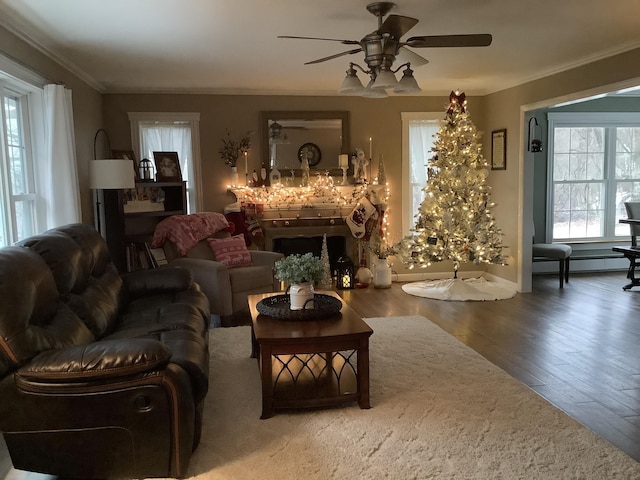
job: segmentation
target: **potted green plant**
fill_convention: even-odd
[[[312,300],[314,295],[314,282],[320,281],[323,276],[323,265],[321,259],[310,253],[304,254],[295,254],[289,255],[275,263],[275,276],[278,280],[287,282],[289,284],[290,306],[291,310],[312,309],[314,303],[307,300]]]

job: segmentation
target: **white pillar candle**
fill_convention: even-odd
[[[369,140],[369,158],[372,159],[372,137],[370,137]]]
[[[248,175],[248,151],[246,151],[244,152],[245,164],[245,174]]]
[[[348,154],[340,154],[339,157],[339,167],[342,168],[348,168]]]

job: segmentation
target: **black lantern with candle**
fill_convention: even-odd
[[[347,257],[340,257],[337,262],[337,272],[336,287],[341,290],[349,289],[353,289],[355,284],[354,265],[352,261]]]
[[[153,166],[152,162],[149,159],[145,158],[140,161],[139,168],[139,176],[141,182],[150,182],[154,181]]]

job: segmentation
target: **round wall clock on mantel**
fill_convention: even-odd
[[[298,158],[301,163],[306,156],[310,167],[316,166],[321,160],[321,150],[316,144],[312,143],[304,143],[298,150]]]

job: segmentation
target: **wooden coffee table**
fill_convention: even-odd
[[[319,407],[357,401],[360,408],[370,409],[369,390],[369,338],[374,332],[335,292],[315,292],[334,296],[342,301],[342,310],[338,313],[318,320],[292,321],[272,318],[258,313],[256,306],[259,301],[274,294],[249,295],[248,300],[252,318],[252,356],[257,357],[262,383],[262,420],[271,417],[275,409]]]

